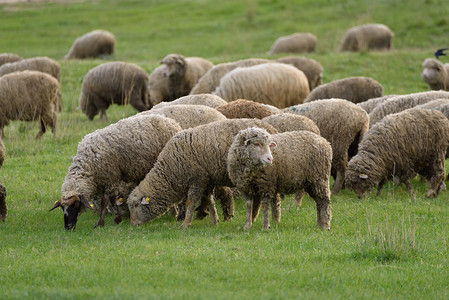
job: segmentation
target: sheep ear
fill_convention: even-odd
[[[270,148],[274,148],[278,146],[277,145],[273,140],[272,142],[270,142],[269,146]]]
[[[53,208],[50,209],[49,212],[53,210],[58,207],[62,207],[61,206],[60,200],[59,200],[55,202]]]
[[[93,210],[93,208],[83,195],[79,195],[80,202],[87,208]]]
[[[368,175],[361,173],[363,174],[359,174],[359,178],[364,179],[368,179]]]
[[[177,64],[184,65],[184,63],[182,59],[178,58],[177,57],[176,62]]]
[[[150,201],[150,198],[148,197],[143,197],[141,201],[141,204],[144,205],[148,205]]]

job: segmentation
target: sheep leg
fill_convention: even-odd
[[[416,198],[416,196],[412,185],[411,184],[409,180],[405,180],[407,181],[404,181],[404,183],[407,189],[407,192],[414,198]]]
[[[268,198],[268,199],[264,197],[262,201],[263,207],[263,230],[268,229],[270,228],[269,219],[269,211],[271,199]]]
[[[40,139],[46,131],[46,127],[43,119],[41,117],[40,122],[40,126],[39,131],[35,138],[38,139]]]
[[[7,216],[7,212],[6,195],[6,191],[5,187],[0,184],[0,221],[5,221]]]
[[[185,202],[185,218],[182,224],[183,228],[187,228],[191,225],[193,218],[194,210],[194,206],[195,202],[191,200],[190,196]]]
[[[224,220],[226,221],[231,220],[234,216],[235,210],[235,206],[232,191],[229,187],[224,187],[220,186],[222,187],[215,187],[214,191],[214,195],[215,199],[219,201],[222,208],[223,216]]]
[[[253,199],[252,199],[249,197],[247,197],[246,202],[247,206],[246,223],[244,227],[245,230],[249,230],[252,226],[253,217],[252,219],[253,213]]]
[[[330,230],[330,223],[332,218],[331,207],[331,203],[329,187],[329,182],[323,182],[319,182],[314,186],[311,187],[306,190],[309,195],[313,198],[316,204],[317,214],[317,226],[323,229]]]
[[[107,212],[107,206],[109,205],[110,201],[109,197],[106,195],[105,194],[101,202],[101,210],[99,219],[97,223],[94,228],[101,227],[105,226],[104,225],[104,222],[105,216]]]
[[[219,219],[216,208],[215,201],[211,193],[210,192],[206,199],[209,199],[209,213],[211,217],[211,221],[213,225],[216,225],[218,223]]]
[[[278,194],[276,194],[276,197],[271,199],[271,206],[272,214],[272,218],[276,223],[280,223],[281,217],[281,196]]]
[[[339,194],[343,186],[344,178],[344,172],[340,171],[342,170],[337,170],[337,174],[336,177],[332,190],[332,194],[336,194],[335,195]]]
[[[381,192],[383,187],[386,182],[386,180],[381,180],[378,185],[377,190],[377,196],[380,196]]]
[[[426,193],[426,197],[428,198],[432,198],[436,197],[439,193],[443,186],[443,184],[445,188],[444,177],[445,179],[444,166],[444,160],[443,158],[442,163],[437,163],[435,164],[439,167],[434,167],[426,174],[434,174],[429,178],[430,187]]]
[[[303,190],[301,190],[295,193],[295,199],[299,206],[303,205],[302,204],[302,200],[305,194],[305,191]]]
[[[256,196],[257,197],[253,197],[252,212],[252,222],[255,222],[258,216],[260,209],[261,204],[261,200],[260,197]]]

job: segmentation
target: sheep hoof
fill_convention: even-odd
[[[429,189],[426,194],[426,197],[429,198],[434,198],[438,195],[437,194],[433,189]]]

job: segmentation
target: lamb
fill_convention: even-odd
[[[278,53],[295,53],[314,52],[316,48],[317,42],[317,38],[314,34],[310,33],[296,33],[286,36],[279,37],[274,43],[268,53],[270,55]]]
[[[114,54],[115,47],[116,43],[116,39],[114,35],[110,32],[105,30],[94,30],[83,35],[75,40],[71,48],[67,54],[66,53],[65,59],[85,59],[102,57]]]
[[[61,199],[56,202],[52,210],[58,207],[62,207],[64,214],[64,225],[66,230],[75,229],[79,215],[93,204],[93,209],[101,215],[96,226],[103,226],[107,207],[111,206],[116,215],[115,221],[119,223],[122,217],[126,217],[127,208],[123,214],[123,209],[127,207],[126,200],[129,194],[149,172],[166,143],[178,132],[183,129],[173,120],[159,115],[145,115],[141,116],[133,116],[119,121],[85,136],[78,146],[77,152],[61,187],[62,195]],[[121,209],[121,214],[117,211]]]
[[[1,221],[5,221],[7,216],[7,212],[6,195],[6,190],[4,186],[0,183],[0,219]],[[0,139],[0,170],[2,166],[6,156],[6,149],[5,147],[2,139]]]
[[[449,63],[443,64],[439,61],[435,59],[431,58],[426,58],[422,65],[424,69],[421,75],[424,82],[428,85],[430,90],[444,90],[449,91]]]
[[[33,58],[25,59],[14,62],[4,64],[0,66],[0,76],[14,72],[19,71],[23,71],[27,70],[38,71],[52,75],[55,78],[60,82],[61,72],[61,68],[60,64],[56,61],[47,57],[35,57]]]
[[[169,54],[160,62],[167,67],[168,75],[168,89],[170,93],[170,98],[165,100],[173,100],[189,94],[192,89],[204,74],[213,67],[213,63],[205,59],[198,57],[187,57],[177,54]]]
[[[161,115],[173,119],[180,125],[182,129],[186,129],[209,123],[216,121],[220,121],[228,119],[224,115],[215,109],[207,106],[201,105],[173,105],[171,106],[167,106],[142,112],[136,115],[143,115],[154,114]]]
[[[370,121],[370,128],[375,124],[381,120],[387,115],[396,113],[415,106],[429,102],[436,99],[445,98],[449,98],[449,92],[443,91],[428,91],[430,92],[425,92],[403,95],[391,98],[386,101],[382,104],[378,106],[373,110],[369,113]]]
[[[318,135],[307,131],[294,131],[270,135],[263,129],[253,127],[241,131],[236,135],[232,144],[228,151],[227,166],[230,179],[247,198],[247,215],[245,229],[251,228],[253,215],[253,202],[260,199],[264,205],[263,220],[263,229],[269,228],[269,204],[277,202],[277,193],[299,193],[303,195],[305,190],[315,201],[317,210],[317,225],[324,229],[330,230],[331,214],[331,204],[329,184],[332,156],[332,148],[326,140]],[[279,222],[280,215],[274,214],[272,218]]]
[[[258,102],[272,105],[279,108],[284,108],[293,105],[302,103],[304,99],[309,93],[309,84],[307,78],[303,72],[290,65],[278,63],[267,63],[244,68],[238,68],[226,74],[221,80],[219,85],[214,93],[227,101],[231,101],[239,99],[249,99]]]
[[[183,104],[192,105],[203,105],[211,107],[216,108],[227,103],[227,102],[220,97],[212,94],[197,94],[193,95],[189,95],[182,97],[170,102],[161,102],[155,105],[153,109],[163,108],[162,107],[174,105],[185,105]]]
[[[378,185],[378,196],[385,182],[395,177],[399,182],[405,184],[409,193],[414,197],[414,192],[410,180],[418,173],[431,183],[425,197],[437,197],[445,176],[445,171],[444,167],[446,150],[449,145],[449,121],[440,111],[414,108],[405,111],[387,116],[381,121],[374,125],[366,134],[359,146],[359,153],[351,159],[346,170],[345,181],[346,186],[355,191],[358,197],[362,198],[365,192]]]
[[[149,81],[148,85],[149,93],[149,100],[155,105],[163,101],[167,101],[171,98],[168,83],[168,69],[166,65],[161,65],[152,71],[149,75]]]
[[[80,107],[83,112],[91,121],[100,111],[100,119],[107,119],[106,110],[113,103],[121,105],[125,104],[130,104],[139,111],[144,111],[151,108],[153,104],[149,101],[148,88],[148,75],[145,70],[135,64],[123,62],[108,62],[100,65],[91,69],[85,76],[83,80],[81,94],[79,100]]]
[[[252,58],[231,62],[218,64],[209,70],[201,77],[196,85],[191,89],[190,95],[206,93],[210,93],[214,92],[216,88],[219,84],[222,77],[226,74],[238,67],[248,67],[264,63],[271,62],[267,59]]]
[[[237,118],[253,118],[262,119],[273,114],[267,107],[260,103],[244,99],[237,99],[239,100],[232,101],[226,104],[220,106],[215,109],[223,114],[226,118],[230,119]]]
[[[47,127],[50,127],[55,138],[57,134],[57,114],[55,110],[59,97],[59,90],[60,84],[55,78],[48,74],[36,71],[23,71],[6,74],[0,78],[0,106],[2,113],[0,117],[0,128],[2,139],[4,136],[4,126],[8,125],[10,120],[30,121],[39,120],[40,128],[36,138],[41,138],[46,131]]]
[[[323,68],[321,64],[317,61],[313,59],[304,57],[291,56],[280,58],[275,60],[275,62],[290,64],[302,71],[303,71],[307,78],[309,83],[309,87],[310,91],[311,91],[318,86],[322,84],[323,74]]]
[[[328,99],[324,100],[319,100],[287,108],[283,111],[304,116],[310,118],[318,127],[322,136],[328,140],[332,147],[333,154],[332,161],[332,168],[335,175],[335,181],[332,190],[332,194],[339,194],[343,187],[345,170],[349,159],[357,153],[358,144],[362,139],[369,126],[369,119],[368,114],[354,103],[341,99]]]
[[[378,82],[372,78],[359,76],[360,77],[350,77],[334,81],[321,85],[313,90],[306,98],[303,102],[309,102],[322,99],[340,98],[356,103],[362,102],[372,98],[383,96],[383,86]]]
[[[392,48],[392,41],[394,34],[388,26],[381,24],[365,24],[363,25],[354,27],[348,30],[343,38],[340,46],[338,51],[346,51],[359,52],[373,50],[388,50]]]
[[[377,106],[382,104],[390,98],[398,96],[399,95],[387,95],[379,97],[369,99],[365,101],[356,104],[360,107],[365,110],[368,114],[377,107]]]
[[[226,161],[228,148],[231,144],[235,134],[242,129],[254,126],[264,128],[271,133],[277,132],[272,126],[255,119],[231,119],[223,121],[218,121],[182,131],[175,135],[167,144],[159,156],[154,166],[136,188],[131,193],[127,200],[130,211],[131,223],[137,225],[150,221],[162,215],[173,206],[184,201],[186,202],[186,215],[182,227],[189,227],[192,221],[195,203],[200,203],[200,199],[208,199],[212,223],[216,224],[218,218],[213,200],[210,196],[214,186],[233,186],[227,173]]]
[[[19,61],[23,59],[22,57],[16,54],[12,53],[1,53],[0,56],[0,66],[7,63]]]

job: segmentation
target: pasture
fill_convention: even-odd
[[[169,214],[151,222],[134,228],[128,219],[115,226],[112,215],[107,215],[104,228],[93,229],[98,217],[90,212],[81,215],[75,231],[64,231],[62,211],[47,212],[61,196],[60,189],[78,144],[85,135],[138,112],[130,106],[112,106],[107,112],[110,121],[89,120],[77,107],[83,77],[89,69],[106,62],[100,59],[80,61],[63,59],[76,37],[94,29],[106,29],[114,33],[117,39],[116,53],[107,60],[133,61],[150,73],[165,55],[171,53],[203,57],[217,63],[252,57],[268,57],[266,53],[277,37],[297,32],[313,32],[318,38],[317,51],[306,55],[324,65],[324,83],[350,76],[370,76],[385,86],[384,94],[404,94],[429,90],[421,78],[422,62],[440,48],[448,47],[449,8],[443,0],[389,1],[348,0],[341,1],[312,0],[224,0],[154,0],[32,1],[24,3],[10,3],[0,0],[0,53],[12,52],[24,57],[47,56],[58,61],[62,69],[61,86],[64,110],[58,114],[59,131],[56,139],[48,131],[41,140],[33,139],[38,130],[37,122],[13,122],[5,128],[6,159],[0,174],[0,179],[7,191],[8,217],[0,226],[0,299],[186,299],[380,299],[445,299],[449,297],[449,216],[449,191],[441,192],[436,199],[425,199],[426,185],[416,177],[412,182],[418,197],[410,198],[405,187],[389,182],[379,197],[373,193],[360,201],[353,192],[346,189],[339,195],[332,195],[333,218],[331,231],[317,229],[315,203],[307,196],[299,208],[290,195],[282,202],[282,220],[277,226],[273,221],[271,230],[263,231],[261,215],[248,232],[243,229],[246,207],[243,199],[236,199],[236,213],[233,220],[212,226],[209,219],[197,220],[186,230]],[[386,52],[339,53],[337,49],[346,29],[364,23],[384,23],[394,31],[393,50]],[[441,57],[443,63],[449,62],[449,57]]]

